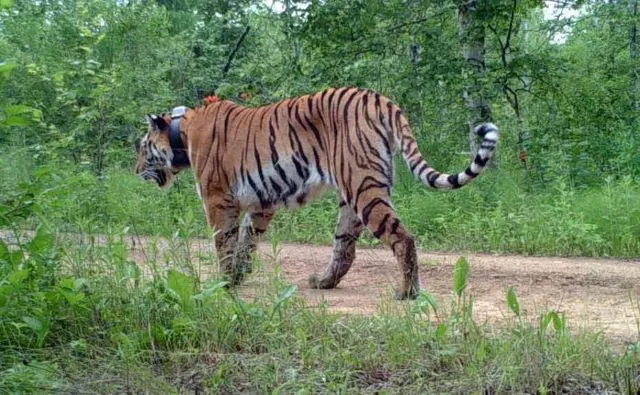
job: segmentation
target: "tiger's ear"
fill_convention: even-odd
[[[150,127],[153,131],[166,131],[169,127],[168,123],[166,121],[163,117],[159,117],[155,115],[151,114],[150,114],[146,116],[147,121]]]

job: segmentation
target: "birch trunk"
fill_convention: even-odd
[[[474,132],[474,127],[480,123],[491,121],[491,111],[483,87],[483,82],[486,70],[485,61],[485,28],[478,14],[478,9],[482,0],[458,1],[459,39],[461,43],[463,55],[467,63],[470,75],[468,80],[463,89],[463,97],[470,113],[468,121],[469,135],[469,146],[473,158],[477,151],[477,137]]]
[[[631,11],[632,17],[632,21],[630,39],[630,55],[632,62],[631,90],[634,112],[633,111],[632,127],[636,126],[638,112],[640,112],[640,99],[638,96],[638,80],[640,77],[640,69],[638,59],[637,25],[638,13],[638,0],[634,0]]]

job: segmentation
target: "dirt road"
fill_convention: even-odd
[[[441,306],[447,307],[452,299],[453,267],[460,255],[467,256],[471,266],[470,285],[468,290],[474,299],[474,314],[477,321],[497,324],[513,317],[505,302],[508,287],[513,286],[518,294],[521,308],[528,317],[534,319],[542,312],[551,309],[566,313],[571,329],[578,330],[582,327],[603,330],[606,336],[617,344],[640,341],[640,309],[637,304],[640,299],[640,262],[601,259],[500,256],[480,254],[443,254],[419,253],[421,286],[430,292]],[[310,290],[306,280],[311,273],[320,272],[331,258],[331,247],[296,245],[283,245],[278,256],[280,270],[307,300],[310,306],[316,306],[325,300],[333,311],[361,314],[374,314],[382,306],[402,306],[400,302],[391,302],[392,290],[399,280],[399,271],[391,252],[383,249],[359,249],[355,263],[336,290]],[[273,275],[274,269],[270,245],[262,244],[259,250],[265,264],[249,277],[240,290],[241,295],[249,296]]]

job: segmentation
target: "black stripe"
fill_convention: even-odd
[[[447,179],[450,184],[452,184],[452,185],[454,189],[459,188],[463,185],[460,185],[458,178],[458,174],[452,174],[454,175],[450,175]]]
[[[390,233],[392,234],[396,234],[397,232],[397,230],[400,224],[400,222],[398,218],[395,218],[391,227]]]
[[[435,181],[440,175],[440,173],[436,171],[431,171],[431,172],[427,174],[427,180],[429,184],[433,187],[435,187]]]
[[[383,235],[386,230],[386,222],[388,219],[390,215],[388,212],[383,218],[378,229],[372,234],[377,238],[381,238],[379,237]]]
[[[282,192],[282,187],[271,177],[269,177],[269,180],[272,188],[275,192],[278,197],[279,197]]]
[[[227,113],[224,122],[223,134],[224,138],[224,143],[226,147],[227,144],[228,126],[231,114],[234,113],[232,112],[238,108],[239,107],[232,107]]]
[[[320,176],[322,182],[323,181],[325,176],[321,165],[319,156],[314,146],[313,151],[314,157],[316,165],[316,170]]]
[[[487,163],[489,159],[489,158],[484,159],[479,155],[477,155],[474,160],[474,163],[479,166],[482,167],[484,167]]]
[[[424,162],[423,162],[419,169],[417,170],[416,174],[419,176],[421,176],[424,171],[429,167],[428,163]]]
[[[389,204],[384,200],[381,198],[374,198],[363,208],[362,213],[362,220],[365,225],[369,224],[368,223],[371,212],[377,205],[382,204],[389,208],[391,208]]]
[[[307,180],[309,172],[308,171],[296,158],[297,157],[293,156],[292,160],[295,166],[297,172],[299,176],[303,181],[303,182]]]

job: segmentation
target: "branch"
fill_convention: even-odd
[[[513,25],[517,3],[518,0],[514,0],[511,15],[510,17],[509,28],[506,40],[505,41],[505,51],[510,49],[510,41],[513,29]]]
[[[250,26],[247,26],[236,44],[235,48],[233,50],[230,54],[228,59],[223,69],[223,76],[226,75],[230,68],[232,62],[236,54],[243,42],[246,36],[250,30]]]
[[[444,14],[453,9],[454,8],[445,8],[439,12],[429,15],[425,17],[409,21],[393,26],[387,28],[386,31],[391,32],[398,30],[404,27],[425,22],[433,18],[444,15]]]

